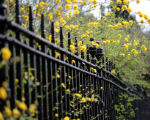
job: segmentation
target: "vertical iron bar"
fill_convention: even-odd
[[[25,67],[26,65],[25,71],[28,72],[27,84],[26,82],[25,87],[25,97],[26,101],[25,102],[28,108],[29,108],[30,104],[30,98],[31,100],[30,95],[30,76],[29,71],[30,73],[29,66],[29,51],[25,49],[24,49],[23,53],[24,51],[24,61]],[[27,45],[28,45],[26,41],[25,43]]]
[[[34,53],[30,53],[30,68],[33,68],[34,70],[33,69],[32,74],[34,77],[33,83],[36,84],[37,77],[36,72],[36,57]],[[32,8],[30,5],[29,14],[29,30],[33,32],[34,32],[34,28],[33,17]],[[37,91],[36,86],[35,86],[32,91],[31,94],[31,103],[34,103],[37,99],[37,94],[36,96]],[[29,39],[29,43],[32,48],[35,48],[35,41],[33,37],[30,37]],[[36,112],[34,117],[36,118],[37,117],[37,113]]]
[[[23,73],[22,69],[23,71],[23,65],[22,61],[23,63],[22,58],[22,48],[20,46],[16,46],[16,55],[20,57],[20,62],[17,63],[17,75],[16,76],[19,80],[19,84],[18,82],[19,86],[17,89],[17,99],[21,101],[23,96],[22,93],[23,88],[22,90],[23,87],[23,76],[22,71]],[[21,18],[20,5],[19,0],[16,0],[16,23],[20,25],[21,25]],[[21,41],[21,34],[19,30],[17,28],[16,33],[16,39],[19,41]]]
[[[67,88],[63,88],[62,87],[61,85],[60,94],[60,98],[62,101],[63,98],[63,103],[60,105],[61,116],[58,118],[62,119],[61,118],[63,115],[62,111],[66,110],[67,106],[65,105],[67,105],[66,101],[67,103],[66,94],[65,92],[64,95],[64,99],[63,97],[62,99],[63,91],[63,90]],[[60,75],[61,73],[60,86],[63,82],[65,85],[66,81],[66,77],[65,76],[66,68],[64,64],[62,67],[61,65],[61,70]],[[60,27],[60,47],[63,48],[64,48],[63,33],[62,27]],[[65,61],[65,55],[62,51],[61,56],[61,60],[64,61]]]
[[[40,96],[36,98],[38,98],[38,118],[39,120],[43,120],[43,109],[42,94],[42,66],[41,62],[42,64],[42,59],[40,55],[37,55],[36,58],[37,63],[36,61],[37,75],[37,81],[41,83],[40,84],[37,88],[38,96]],[[37,50],[39,50],[39,47],[37,47]]]
[[[10,79],[10,83],[11,95],[12,96],[14,97],[11,97],[10,101],[11,103],[11,109],[14,109],[16,106],[16,80],[15,82],[16,75],[15,74],[16,60],[15,45],[12,41],[11,45],[9,45],[11,53],[12,53],[12,57],[13,61],[11,66],[10,64],[10,70],[9,74],[10,78],[8,79]],[[10,36],[12,36],[11,34]]]
[[[50,84],[48,88],[48,92],[49,96],[48,95],[49,99],[49,119],[54,120],[54,113],[53,109],[54,105],[53,96],[53,91],[52,93],[53,89],[53,83],[52,70],[52,61],[50,60],[47,61],[48,73],[48,84]],[[48,54],[49,55],[51,55],[49,51]]]
[[[54,94],[53,97],[54,97],[53,100],[55,102],[54,105],[55,108],[54,113],[57,114],[58,114],[58,108],[57,110],[58,106],[58,93],[57,86],[58,88],[57,83],[57,73],[56,75],[57,71],[57,63],[54,61],[52,61],[52,65],[54,80],[53,78],[54,83],[53,81],[53,86],[54,88],[52,89],[57,89],[52,93]],[[52,39],[52,43],[56,44],[55,43],[55,29],[54,22],[52,22],[51,25],[51,29]],[[56,57],[56,49],[52,47],[51,49],[52,51],[52,55],[55,59]],[[58,116],[56,119],[58,120]]]
[[[47,79],[47,59],[43,57],[42,58],[42,74],[43,82],[42,80],[43,84],[42,83],[43,87],[43,96],[44,94],[43,101],[43,111],[44,115],[43,113],[44,119],[44,120],[48,120],[49,119],[48,116],[48,97],[47,92],[48,94],[47,86],[48,88]],[[41,34],[42,38],[44,38],[45,40],[46,36],[45,23],[44,19],[44,15],[42,13],[41,18]],[[42,43],[42,52],[46,54],[47,47],[46,44]]]

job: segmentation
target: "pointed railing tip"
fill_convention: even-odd
[[[68,32],[68,51],[72,51],[70,50],[71,40],[71,34],[72,33]]]
[[[52,21],[51,24],[51,31],[52,39],[52,43],[56,44],[55,43],[55,30],[54,21]]]
[[[44,38],[46,38],[46,34],[45,25],[44,14],[41,14],[41,36]]]
[[[16,9],[15,11],[16,13],[16,18],[15,16],[16,20],[16,24],[17,23],[21,25],[21,15],[20,4],[19,0],[16,0],[16,7],[15,5]]]
[[[34,32],[34,26],[33,23],[34,25],[33,21],[33,17],[32,6],[30,6],[29,9],[29,30],[33,32]]]
[[[64,39],[62,25],[60,28],[60,47],[64,48],[64,44],[63,39]]]

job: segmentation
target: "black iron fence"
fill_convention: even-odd
[[[51,28],[52,42],[46,41],[46,34],[44,20],[44,14],[41,15],[41,37],[34,34],[34,30],[32,9],[30,6],[29,15],[29,31],[21,26],[20,11],[19,0],[16,0],[16,23],[8,19],[7,16],[6,8],[4,4],[4,0],[0,0],[0,48],[6,47],[9,48],[12,54],[11,59],[5,63],[5,64],[0,70],[0,87],[4,81],[8,82],[9,88],[6,88],[7,94],[7,101],[0,100],[0,111],[3,111],[3,107],[9,105],[12,109],[17,108],[16,100],[23,101],[23,97],[27,100],[24,100],[28,108],[33,103],[37,105],[36,111],[32,117],[42,120],[48,120],[61,119],[68,115],[71,119],[92,120],[90,119],[105,120],[115,120],[119,113],[114,109],[115,104],[119,104],[119,96],[121,93],[124,94],[133,95],[134,91],[130,88],[127,90],[127,85],[116,77],[110,71],[116,68],[114,63],[103,56],[102,49],[90,46],[86,47],[88,48],[86,53],[82,50],[80,54],[77,48],[78,48],[78,41],[76,36],[74,40],[71,40],[71,35],[68,31],[68,52],[64,48],[63,30],[60,26],[60,46],[55,45],[55,31],[54,22],[51,23]],[[75,42],[77,53],[73,54],[70,49],[71,41]],[[21,41],[23,35],[29,40],[25,42]],[[41,48],[35,46],[36,41],[41,44]],[[122,104],[126,106],[127,101],[124,98]],[[125,113],[125,119],[128,119],[128,117]],[[60,56],[57,56],[57,53],[60,53]],[[81,58],[77,55],[81,54]],[[92,37],[91,41],[95,40]],[[30,116],[29,112],[26,113]],[[9,35],[8,33],[13,33]],[[127,107],[126,111],[129,109]],[[19,58],[19,62],[17,61]]]

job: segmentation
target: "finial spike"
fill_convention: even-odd
[[[64,48],[64,43],[63,38],[64,40],[63,35],[63,30],[61,26],[60,29],[60,47]]]
[[[87,61],[90,62],[90,58],[89,49],[89,45],[87,43]]]
[[[54,22],[55,21],[51,22],[51,29],[52,39],[52,43],[55,43],[55,30],[54,26]]]
[[[20,26],[21,24],[21,17],[20,4],[19,0],[16,0],[16,12],[15,10],[16,14],[16,24],[17,22]]]
[[[30,6],[29,13],[29,30],[33,32],[34,32],[33,17],[32,6]]]
[[[42,13],[41,18],[41,36],[44,38],[46,38],[46,34],[45,25],[44,15]]]
[[[68,32],[68,51],[72,51],[70,50],[71,40],[71,34],[72,33]]]
[[[76,36],[75,39],[75,48],[76,46],[77,53],[74,54],[78,56],[79,55],[78,52],[78,41]]]

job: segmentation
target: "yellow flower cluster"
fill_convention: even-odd
[[[147,51],[147,49],[144,44],[143,46],[142,44],[141,48],[143,51]]]
[[[6,60],[10,59],[11,55],[11,51],[7,48],[3,48],[1,49],[2,53],[2,59]]]

